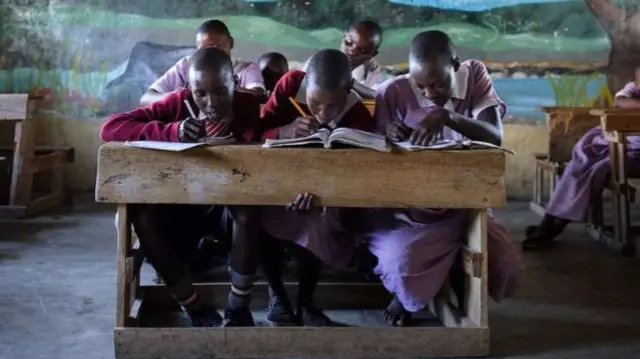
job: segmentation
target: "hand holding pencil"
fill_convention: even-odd
[[[289,100],[296,109],[300,116],[288,125],[282,127],[279,133],[279,139],[289,139],[309,136],[320,128],[320,123],[313,117],[307,114],[302,108],[294,99],[290,97]]]

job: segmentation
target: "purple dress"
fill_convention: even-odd
[[[371,252],[378,258],[378,265],[374,270],[379,274],[386,289],[395,294],[408,311],[418,311],[425,307],[442,287],[463,244],[463,239],[467,232],[465,211],[455,209],[382,209],[371,209],[365,214]],[[511,241],[511,234],[496,219],[490,216],[488,227],[489,294],[497,301],[513,295],[519,287],[521,270],[519,251]],[[485,65],[478,61],[464,61],[453,77],[453,98],[444,107],[473,118],[488,107],[498,106],[502,116],[505,112],[505,106],[496,94]],[[411,128],[434,104],[422,95],[413,81],[407,76],[400,76],[383,83],[378,89],[375,114],[378,131],[384,133],[387,125],[399,116]],[[442,133],[445,139],[462,139],[462,135],[446,127]]]
[[[547,206],[547,213],[553,216],[577,222],[584,221],[587,215],[591,199],[595,196],[599,196],[606,185],[611,172],[608,142],[604,139],[601,127],[595,127],[586,133],[575,145],[572,157],[559,181]],[[640,170],[640,136],[628,136],[628,143],[627,162],[630,171],[634,172]],[[633,98],[640,99],[640,90],[635,83],[629,83],[620,91],[616,94],[616,98]]]

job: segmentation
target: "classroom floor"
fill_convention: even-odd
[[[78,201],[73,211],[20,221],[0,221],[0,358],[5,359],[88,359],[113,358],[113,336],[115,292],[115,246],[112,207],[93,204],[88,199]],[[490,320],[492,357],[553,359],[570,358],[590,359],[595,358],[640,358],[640,262],[622,257],[606,250],[583,236],[582,226],[573,226],[562,236],[562,241],[554,250],[543,253],[524,253],[526,275],[524,284],[518,296],[501,304],[492,303]],[[522,241],[525,226],[536,222],[538,218],[529,211],[527,203],[511,203],[507,210],[497,211],[498,215],[512,230],[516,241]]]

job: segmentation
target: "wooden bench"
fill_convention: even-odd
[[[588,228],[589,235],[593,238],[620,252],[624,255],[630,256],[635,254],[637,245],[632,235],[634,228],[631,224],[630,215],[630,204],[634,199],[639,182],[636,178],[630,180],[626,161],[627,143],[627,136],[640,136],[640,110],[622,109],[592,111],[594,115],[600,116],[602,129],[609,144],[611,168],[611,178],[610,185],[614,212],[613,225],[611,231],[603,224],[598,228]],[[594,207],[602,207],[601,203],[596,203]]]
[[[591,108],[585,107],[541,107],[541,111],[546,112],[546,119],[549,135],[548,153],[542,154],[534,154],[535,160],[535,170],[532,199],[530,203],[530,209],[540,216],[544,215],[546,205],[554,190],[557,182],[564,171],[567,163],[571,158],[574,146],[586,132],[600,124],[599,116],[590,114]],[[528,233],[535,229],[532,227],[527,229]],[[550,188],[545,188],[548,182]]]
[[[106,143],[99,149],[96,188],[96,201],[118,204],[117,259],[117,300],[115,338],[115,354],[118,359],[148,359],[162,357],[198,358],[209,357],[232,358],[324,357],[382,358],[487,356],[489,352],[487,273],[487,208],[502,207],[506,204],[505,174],[505,154],[500,151],[427,151],[389,154],[357,149],[340,149],[328,150],[304,148],[264,149],[259,146],[229,146],[201,148],[179,153],[129,148],[120,143]],[[312,328],[289,327],[269,328],[185,328],[154,324],[154,320],[176,309],[176,305],[165,285],[139,285],[141,263],[138,243],[132,243],[131,228],[127,210],[127,203],[160,203],[262,205],[284,205],[301,191],[314,193],[322,206],[369,207],[436,207],[469,209],[470,225],[462,258],[466,274],[464,297],[454,301],[448,290],[434,300],[429,309],[439,317],[438,325],[402,328],[379,326]],[[378,284],[323,283],[318,287],[317,300],[325,309],[381,309],[388,304],[389,294]],[[229,283],[206,283],[196,286],[221,308],[225,306]],[[256,284],[253,306],[266,308],[267,297],[265,284]],[[289,284],[290,294],[295,295],[295,285]]]
[[[35,140],[36,126],[34,116],[35,104],[42,97],[25,94],[0,94],[0,121],[10,121],[14,123],[14,146],[6,147],[0,147],[0,153],[5,153],[12,158],[9,201],[6,205],[0,205],[0,217],[19,217],[53,208],[63,203],[67,198],[64,190],[63,177],[63,168],[68,163],[73,162],[74,154],[72,147],[35,147]],[[49,173],[48,183],[46,191],[43,195],[34,191],[34,176],[38,173]]]

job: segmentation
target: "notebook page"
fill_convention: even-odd
[[[292,146],[298,146],[310,144],[322,144],[326,141],[329,136],[330,132],[328,129],[322,129],[306,137],[290,139],[267,139],[262,147],[265,148],[281,147]]]
[[[123,144],[128,147],[132,147],[139,148],[175,152],[181,152],[190,149],[198,147],[202,147],[208,145],[205,143],[185,143],[175,142],[153,141],[127,141]]]
[[[443,141],[433,144],[426,146],[413,145],[408,141],[403,141],[401,142],[396,142],[393,144],[404,150],[408,151],[431,150],[459,149],[464,147],[462,143],[455,141]]]
[[[337,128],[329,137],[329,142],[337,142],[358,147],[367,148],[383,152],[390,152],[391,148],[388,143],[385,137],[374,133],[358,130],[346,128]]]

